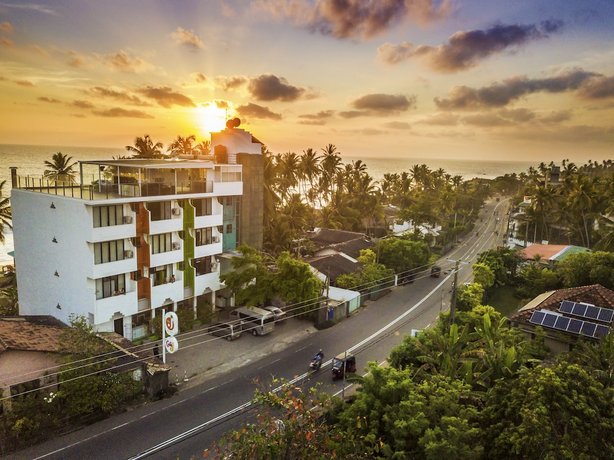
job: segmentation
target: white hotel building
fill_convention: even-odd
[[[243,129],[229,128],[212,135],[212,147],[216,151],[215,160],[152,160],[127,159],[80,162],[80,184],[62,184],[18,176],[16,168],[12,168],[13,190],[11,195],[20,315],[51,315],[68,324],[72,315],[84,316],[97,331],[115,331],[130,339],[136,339],[149,335],[151,320],[165,310],[184,308],[195,312],[198,300],[216,305],[216,293],[221,289],[219,255],[243,242],[259,247],[262,240],[262,167],[261,144]],[[243,196],[246,189],[251,190],[252,196]]]

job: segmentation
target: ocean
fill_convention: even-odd
[[[491,179],[506,173],[519,173],[537,164],[533,162],[509,161],[486,161],[419,158],[357,158],[349,156],[341,156],[345,163],[360,159],[366,164],[368,173],[376,180],[381,180],[385,173],[408,171],[414,164],[425,164],[432,170],[442,168],[452,175],[460,175],[466,179],[477,177]],[[27,176],[40,177],[45,169],[44,161],[49,160],[54,153],[61,152],[72,157],[73,161],[82,160],[104,160],[120,155],[127,155],[124,147],[110,148],[67,146],[53,146],[0,144],[0,181],[7,180],[2,193],[6,195],[10,194],[11,186],[9,167],[16,166],[19,176]],[[0,245],[0,265],[12,263],[12,259],[7,253],[13,250],[13,236],[10,229],[5,231],[5,243]]]

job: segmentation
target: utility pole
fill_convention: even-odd
[[[461,264],[465,265],[470,263],[459,259],[455,260],[447,259],[449,262],[453,262],[455,263],[453,283],[452,290],[452,296],[450,306],[450,325],[454,324],[456,306],[457,294],[458,273],[460,269]]]

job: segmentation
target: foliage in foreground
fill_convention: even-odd
[[[509,327],[505,319],[490,307],[480,306],[469,312],[458,312],[456,323],[450,328],[446,314],[432,328],[415,337],[407,337],[391,354],[388,368],[369,363],[369,373],[360,379],[361,384],[354,401],[348,405],[293,387],[278,394],[258,393],[255,400],[265,408],[255,422],[227,436],[216,452],[225,455],[231,453],[238,458],[266,459],[273,458],[358,458],[491,459],[558,458],[608,459],[614,457],[614,443],[610,434],[614,428],[614,390],[613,386],[614,338],[611,334],[598,343],[580,342],[573,352],[544,360],[547,355],[541,340],[528,342],[518,330]],[[313,406],[322,403],[322,413],[327,411],[325,419],[314,415]]]

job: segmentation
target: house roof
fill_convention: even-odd
[[[314,231],[309,237],[314,242],[320,245],[325,246],[351,241],[357,239],[367,239],[366,235],[361,233],[342,230],[321,228]]]
[[[55,322],[49,317],[5,317],[0,319],[0,353],[10,350],[50,352],[63,352],[60,339],[61,334],[65,331],[66,326],[59,322]]]
[[[515,314],[511,318],[512,321],[517,321],[528,322],[534,310],[544,310],[557,311],[562,301],[565,300],[587,303],[604,308],[614,309],[614,291],[606,288],[598,284],[584,286],[557,290],[544,293],[534,299],[522,308]]]
[[[315,257],[306,261],[320,272],[324,274],[334,283],[340,275],[351,273],[359,269],[360,264],[351,260],[342,254],[333,254],[325,256]]]
[[[329,247],[345,254],[355,259],[357,259],[360,255],[360,251],[366,249],[372,248],[375,244],[365,237],[361,237],[352,240],[341,243],[335,244],[330,245]]]
[[[520,251],[520,256],[527,260],[533,259],[537,256],[541,256],[541,259],[552,261],[560,261],[572,254],[589,251],[589,249],[583,247],[570,245],[552,245],[534,244]]]

